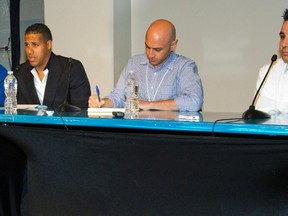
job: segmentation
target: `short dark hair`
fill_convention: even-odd
[[[36,33],[42,34],[43,37],[46,41],[51,40],[52,42],[52,35],[50,29],[44,24],[40,23],[36,23],[32,25],[27,28],[25,32],[25,35],[30,33],[34,33],[38,34]]]
[[[283,12],[283,16],[282,16],[284,21],[288,21],[288,9],[285,9],[284,14]]]

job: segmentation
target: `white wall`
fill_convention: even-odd
[[[44,7],[45,14],[44,18],[45,24],[48,25],[52,32],[53,38],[53,51],[57,54],[75,58],[80,60],[83,64],[86,70],[91,86],[91,91],[95,93],[95,85],[98,84],[102,91],[103,96],[113,88],[113,1],[111,0],[84,1],[74,0],[44,0]]]
[[[131,0],[115,0],[113,1],[114,7],[113,6],[114,11],[113,16],[114,17],[113,22],[114,20],[114,36],[113,40],[114,44],[114,84],[116,84],[124,66],[126,65],[128,59],[131,55]]]
[[[95,93],[95,85],[97,84],[101,90],[101,96],[105,96],[109,94],[118,78],[127,60],[131,55],[131,13],[130,0],[121,0],[121,5],[118,0],[87,0],[83,1],[73,0],[44,0],[44,12],[45,10],[44,20],[51,30],[53,37],[53,51],[57,54],[68,56],[78,59],[82,62],[86,70],[90,83],[92,93]]]
[[[24,44],[24,36],[26,28],[31,25],[35,23],[43,23],[44,21],[44,0],[36,0],[38,1],[32,0],[21,0],[20,3],[20,40],[21,54],[20,63],[22,63],[26,61],[25,47]],[[31,13],[31,10],[33,10],[33,13]]]
[[[125,66],[124,59],[128,60],[129,52],[125,48],[130,49],[130,44],[126,41],[131,39],[131,55],[144,52],[144,37],[146,29],[153,20],[160,18],[167,18],[175,24],[179,41],[177,52],[193,59],[197,62],[203,83],[205,97],[204,106],[204,111],[243,112],[248,108],[254,96],[256,80],[259,68],[264,64],[269,63],[272,55],[277,52],[279,39],[278,35],[282,21],[282,14],[287,5],[287,0],[244,0],[240,1],[232,0],[205,1],[201,0],[131,0],[131,14],[129,6],[130,0],[86,0],[81,2],[74,0],[45,0],[45,23],[51,28],[54,38],[54,49],[56,53],[80,59],[86,68],[92,87],[92,92],[96,83],[100,85],[104,96],[108,94],[113,87],[121,68]],[[120,50],[123,49],[124,56],[115,56],[115,52],[119,53],[119,47],[114,44],[120,41],[114,39],[116,30],[121,31],[120,25],[124,25],[121,36],[123,40]],[[131,36],[129,30],[129,16],[131,16]],[[121,8],[118,3],[125,2],[125,7]],[[119,59],[122,59],[117,64],[117,68],[112,68]],[[115,9],[124,10],[120,13],[116,13]],[[118,51],[113,50],[118,47]],[[123,31],[127,34],[126,38]],[[122,17],[123,21],[119,22]]]

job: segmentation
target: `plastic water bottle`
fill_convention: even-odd
[[[138,118],[139,109],[138,92],[138,85],[136,77],[134,71],[129,71],[129,73],[126,80],[125,95],[125,118],[129,119],[133,119]]]
[[[13,75],[13,71],[8,71],[8,75],[6,77],[4,81],[5,99],[5,105],[4,103],[5,109],[5,114],[16,114],[17,112],[17,80],[15,76]]]

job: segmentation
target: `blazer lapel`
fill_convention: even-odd
[[[25,70],[30,72],[25,74],[24,78],[24,82],[26,86],[26,88],[23,88],[23,94],[25,98],[29,98],[29,101],[31,101],[31,103],[40,104],[40,103],[36,90],[34,83],[34,78],[32,74],[29,69]]]
[[[48,77],[46,85],[43,103],[49,107],[53,107],[54,105],[54,101],[57,95],[57,91],[58,87],[60,84],[63,85],[63,83],[61,83],[61,76],[62,76],[60,64],[56,62],[58,61],[56,56],[52,52],[51,57],[51,61],[50,61]]]

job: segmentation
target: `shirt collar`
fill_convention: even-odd
[[[31,68],[30,72],[31,72],[33,76],[37,79],[38,78],[40,80],[36,70],[35,68]],[[44,81],[46,81],[48,72],[49,72],[49,69],[46,67],[43,71],[44,75],[45,75],[43,81],[42,79],[42,83]]]
[[[173,68],[173,64],[171,64],[174,60],[176,58],[176,54],[172,51],[171,51],[169,56],[168,59],[157,68],[156,67],[155,71],[159,71],[163,69],[164,68],[172,69]],[[148,58],[146,56],[145,60],[144,60],[140,63],[143,65],[149,65],[149,67],[154,68],[149,62]]]

